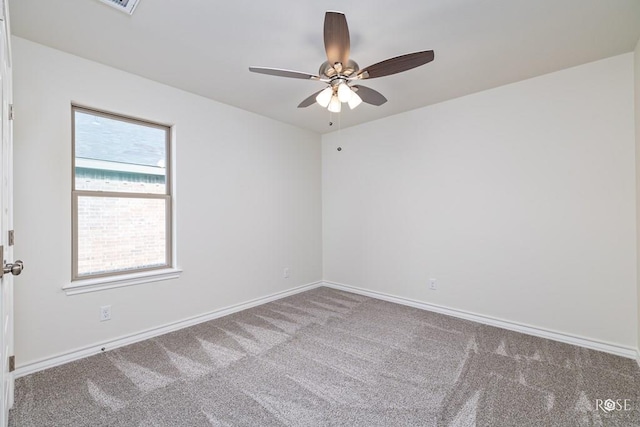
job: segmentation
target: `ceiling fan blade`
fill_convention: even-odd
[[[321,90],[314,93],[300,103],[297,108],[304,108],[309,106],[315,103],[316,102],[316,98],[320,92],[321,92],[325,89],[321,89]]]
[[[324,28],[324,41],[328,62],[332,66],[336,63],[347,64],[349,58],[350,48],[350,40],[349,31],[345,15],[340,12],[333,12],[329,11],[325,13]]]
[[[358,72],[357,77],[361,79],[368,79],[386,76],[409,70],[433,61],[434,57],[434,51],[432,50],[412,53],[388,59],[365,68]]]
[[[384,104],[387,100],[382,94],[377,91],[367,87],[359,85],[355,85],[351,88],[356,90],[357,95],[361,98],[363,102],[377,106]]]
[[[281,69],[262,67],[255,67],[251,66],[253,67],[249,67],[249,71],[257,73],[270,75],[283,77],[303,79],[312,80],[317,80],[321,79],[317,76],[306,73],[295,71]]]

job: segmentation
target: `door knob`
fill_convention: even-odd
[[[20,275],[24,267],[23,263],[24,262],[20,260],[16,260],[13,264],[9,263],[5,264],[4,268],[3,269],[3,273],[6,274],[10,273],[15,276]]]

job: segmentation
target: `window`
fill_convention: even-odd
[[[73,215],[73,247],[72,280],[76,281],[163,269],[172,268],[171,190],[170,127],[84,108],[72,106],[73,132],[73,182],[72,187]]]

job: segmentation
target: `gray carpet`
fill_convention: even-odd
[[[16,380],[16,401],[10,415],[10,426],[453,426],[640,426],[640,369],[632,360],[326,288],[320,288],[152,339],[24,377]],[[615,400],[627,399],[627,410],[615,408]],[[614,410],[595,406],[600,402],[610,399]]]

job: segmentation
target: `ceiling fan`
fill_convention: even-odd
[[[300,103],[297,108],[306,108],[315,102],[332,112],[341,112],[341,103],[347,103],[352,110],[362,102],[377,106],[384,104],[387,100],[380,92],[358,84],[352,84],[360,80],[369,79],[387,76],[409,70],[433,61],[435,52],[431,50],[411,53],[391,58],[361,69],[356,62],[349,58],[350,50],[350,40],[349,31],[345,15],[340,12],[326,11],[324,25],[324,42],[327,59],[320,67],[318,75],[314,75],[302,72],[281,69],[262,67],[248,67],[251,72],[284,77],[321,81],[328,84],[326,88],[314,93]]]

